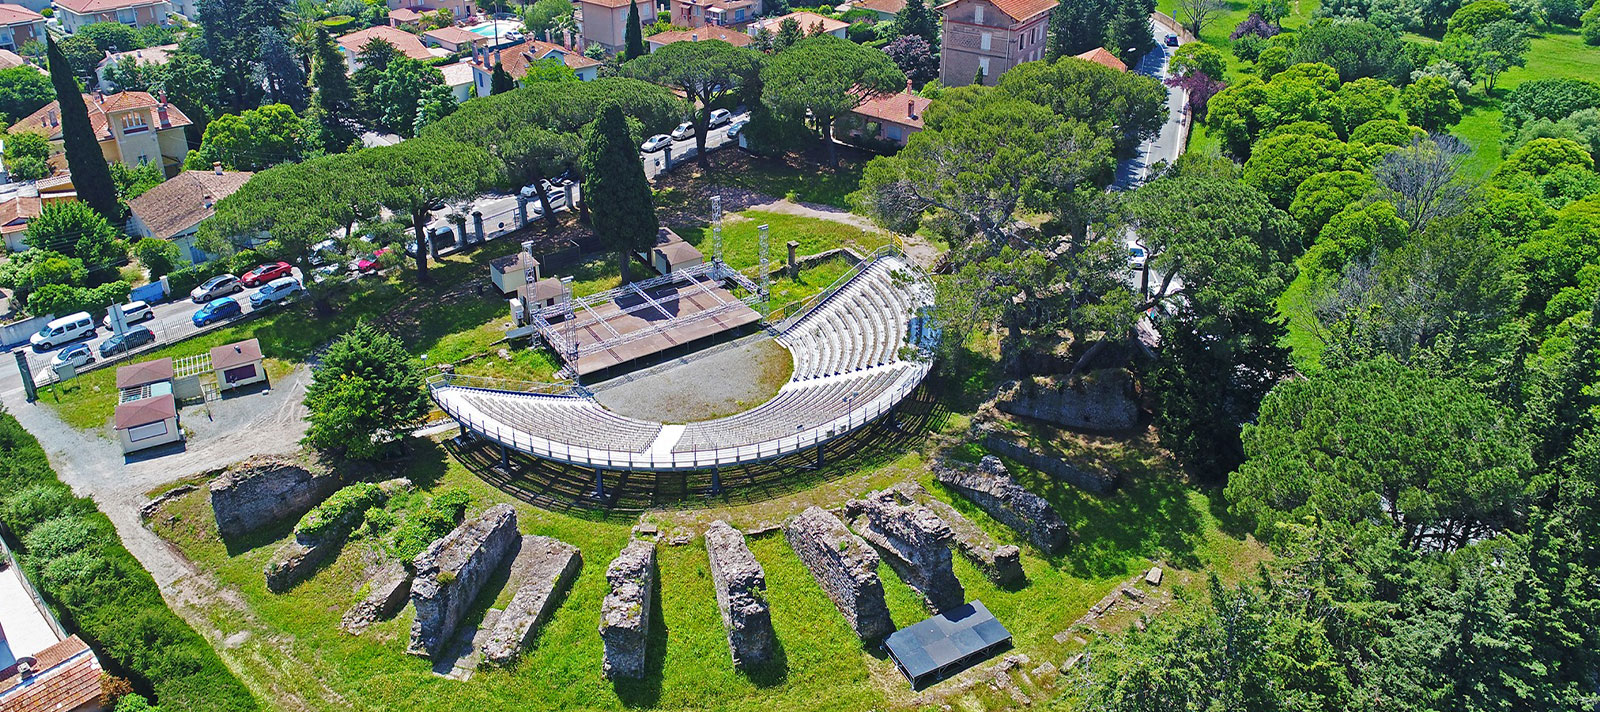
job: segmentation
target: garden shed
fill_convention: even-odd
[[[258,339],[247,340],[213,348],[210,353],[212,366],[219,391],[263,382],[267,380]]]

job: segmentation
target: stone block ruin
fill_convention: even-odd
[[[347,610],[341,620],[340,628],[351,635],[358,635],[378,621],[392,618],[404,607],[409,595],[413,575],[399,562],[391,561],[370,579],[370,585],[367,596]]]
[[[934,474],[940,482],[956,490],[999,521],[1019,532],[1047,555],[1057,554],[1064,548],[1071,534],[1067,525],[1047,501],[1023,488],[1011,477],[1002,463],[995,456],[985,456],[975,470],[948,464],[934,465]]]
[[[604,645],[603,675],[608,679],[641,678],[645,676],[650,619],[656,573],[656,555],[653,541],[637,539],[630,542],[609,565],[606,574],[610,589],[602,604],[602,617],[599,629]]]
[[[877,573],[879,557],[863,539],[851,533],[837,517],[820,507],[813,506],[785,521],[784,528],[786,540],[845,618],[856,634],[864,641],[873,641],[888,635],[895,629],[886,605],[883,587]]]
[[[904,481],[887,490],[900,502],[921,504],[929,509],[951,528],[954,545],[995,584],[1002,586],[1020,586],[1026,582],[1026,576],[1021,566],[1020,549],[1013,545],[1001,545],[986,532],[966,518],[948,504],[934,497],[918,484]]]
[[[748,547],[743,534],[723,520],[715,520],[708,529],[705,537],[716,598],[727,634],[733,664],[738,669],[770,661],[775,648],[775,637],[765,593],[767,588],[763,569]]]
[[[316,536],[309,536],[297,530],[294,537],[279,548],[264,569],[267,588],[274,593],[281,593],[288,590],[311,574],[319,565],[337,556],[349,535],[361,522],[365,511],[353,509],[347,512]],[[394,492],[411,488],[411,482],[403,477],[379,483],[379,491],[384,499]]]
[[[415,576],[411,586],[410,598],[416,612],[407,653],[436,658],[446,650],[461,620],[484,584],[504,562],[507,555],[520,542],[515,511],[510,504],[500,504],[489,508],[478,517],[462,524],[446,536],[434,542],[413,561]]]
[[[518,551],[516,565],[526,568],[526,575],[510,602],[499,616],[481,649],[485,659],[496,664],[507,664],[531,641],[539,629],[551,616],[581,567],[581,555],[577,547],[552,538],[540,536],[524,536]]]
[[[254,458],[229,467],[210,482],[210,500],[220,535],[226,540],[286,521],[295,521],[343,485],[340,478],[321,469],[290,458],[267,456]]]
[[[927,507],[918,504],[901,502],[893,492],[879,491],[846,503],[846,512],[854,529],[861,537],[886,553],[890,564],[908,584],[921,593],[935,614],[960,606],[966,602],[964,588],[953,572],[951,545],[954,537],[950,527]]]

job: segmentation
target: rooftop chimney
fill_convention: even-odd
[[[212,166],[214,171],[214,174],[219,176],[223,175],[223,164],[219,161],[217,162],[213,162]]]
[[[165,89],[158,90],[158,97],[159,103],[163,108],[167,106],[168,102],[168,98]]]

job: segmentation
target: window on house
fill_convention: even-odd
[[[124,133],[134,133],[143,131],[147,129],[148,125],[145,118],[142,114],[128,114],[123,117],[121,122]]]
[[[130,442],[137,442],[167,435],[168,431],[167,425],[165,421],[138,426],[128,429],[128,435]]]
[[[980,35],[980,49],[985,50],[990,50],[992,45],[992,34],[988,32],[985,32]]]
[[[981,71],[986,79],[990,76],[990,58],[986,57],[979,57],[979,67]]]

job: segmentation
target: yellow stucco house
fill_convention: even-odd
[[[90,122],[106,160],[135,167],[152,162],[159,162],[168,177],[177,175],[190,148],[183,129],[193,122],[174,106],[148,93],[130,91],[107,96],[99,94],[81,96],[88,110]],[[7,129],[12,134],[28,131],[44,134],[60,150],[62,137],[59,103],[54,101]]]

